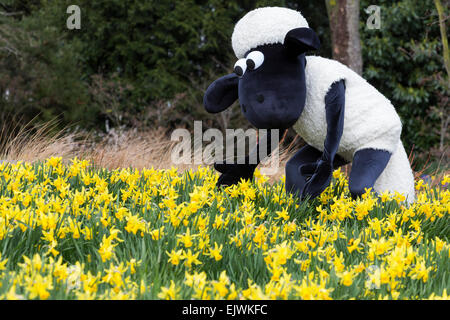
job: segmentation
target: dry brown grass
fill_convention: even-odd
[[[139,169],[152,167],[156,169],[165,169],[170,168],[170,153],[175,143],[168,139],[164,130],[159,129],[142,132],[132,131],[126,131],[119,134],[113,133],[104,137],[98,142],[90,144],[86,144],[80,153],[80,158],[88,159],[96,166],[111,169],[132,167]]]
[[[16,134],[6,133],[7,129],[3,126],[0,136],[2,142],[0,145],[0,159],[13,162],[20,160],[30,162],[42,161],[53,156],[61,156],[65,159],[69,159],[75,157],[80,143],[76,141],[82,136],[80,134],[68,133],[61,131],[51,134],[48,133],[53,130],[54,124],[50,123],[38,127],[28,128],[22,128],[17,131],[10,130]]]

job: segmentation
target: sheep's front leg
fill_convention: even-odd
[[[303,197],[308,196],[314,198],[321,194],[329,185],[332,177],[333,165],[339,146],[341,138],[343,134],[345,107],[345,83],[343,79],[332,84],[325,97],[325,108],[326,114],[327,132],[324,144],[324,150],[321,156],[316,162],[302,167],[301,172],[303,175],[312,174],[311,179],[307,181],[303,193]]]
[[[305,197],[304,190],[305,186],[314,174],[314,169],[312,172],[308,172],[307,168],[311,166],[315,166],[318,160],[322,157],[323,153],[317,149],[309,145],[306,145],[299,150],[286,164],[285,170],[286,176],[285,183],[286,191],[291,193],[300,198]],[[333,167],[336,168],[348,163],[343,158],[338,155],[334,157]]]
[[[285,169],[285,184],[286,192],[289,192],[299,197],[301,197],[304,188],[307,181],[307,177],[302,175],[300,169],[303,165],[308,164],[315,163],[321,156],[323,153],[311,146],[307,145],[299,150],[291,159],[287,161]]]

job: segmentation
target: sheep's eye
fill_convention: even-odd
[[[264,55],[262,52],[258,51],[251,51],[247,56],[247,61],[246,61],[248,69],[251,70],[252,70],[256,69],[260,67],[264,61]]]
[[[246,60],[247,59],[243,58],[237,61],[234,66],[234,72],[240,77],[242,77],[244,74],[247,68]]]

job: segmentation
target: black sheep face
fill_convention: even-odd
[[[221,112],[227,108],[238,98],[244,115],[254,126],[260,129],[285,129],[291,127],[299,118],[303,110],[306,97],[305,72],[306,63],[305,54],[307,50],[319,49],[320,45],[319,39],[311,28],[297,28],[289,31],[286,35],[283,43],[261,45],[247,52],[244,58],[237,61],[233,73],[220,78],[213,82],[208,88],[204,97],[204,104],[207,111],[213,113]]]
[[[243,114],[251,124],[258,128],[271,129],[277,128],[282,129],[291,127],[298,119],[304,107],[306,94],[305,77],[305,54],[297,56],[290,53],[284,45],[280,44],[273,44],[260,46],[250,51],[246,54],[246,58],[239,60],[235,68],[235,73],[239,75],[238,94],[239,100]],[[247,67],[241,65],[245,62]]]

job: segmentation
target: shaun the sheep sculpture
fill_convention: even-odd
[[[319,39],[300,12],[286,8],[266,7],[250,11],[236,24],[232,37],[232,47],[238,60],[235,65],[234,73],[219,78],[208,87],[204,97],[204,106],[208,112],[217,113],[226,109],[238,99],[243,113],[250,123],[260,129],[286,129],[292,126],[307,144],[296,153],[286,164],[286,190],[302,198],[318,196],[330,183],[333,169],[350,162],[352,166],[349,181],[349,187],[352,197],[361,196],[367,187],[379,193],[386,191],[403,193],[410,204],[414,199],[414,179],[408,158],[400,138],[402,123],[391,102],[364,79],[344,65],[336,61],[316,56],[305,56],[305,51],[316,50],[320,47]],[[218,181],[218,185],[236,184],[242,178],[251,178],[257,165],[246,162],[246,164],[216,164],[215,169],[222,173]]]

